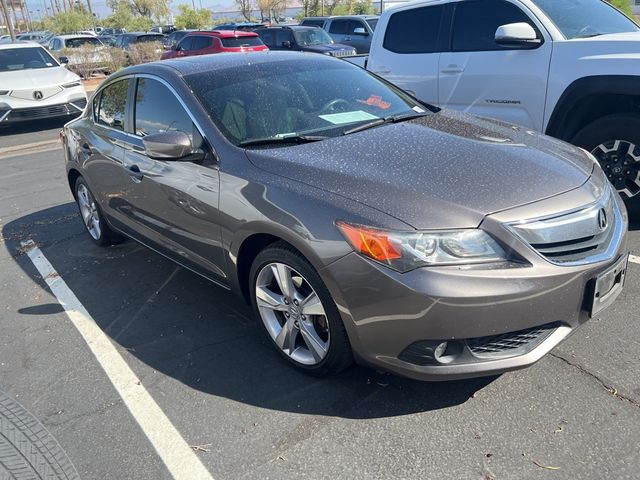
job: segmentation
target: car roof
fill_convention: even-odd
[[[0,50],[12,49],[17,48],[35,48],[33,47],[43,48],[39,43],[31,41],[19,41],[17,42],[0,44]]]
[[[224,53],[212,55],[182,57],[137,65],[125,68],[110,77],[114,79],[124,75],[129,75],[137,73],[157,74],[162,76],[163,73],[170,76],[186,76],[190,74],[221,70],[228,68],[244,67],[251,65],[285,62],[293,64],[305,60],[319,62],[336,62],[347,63],[342,60],[330,56],[304,52],[290,51],[275,51],[269,51],[238,53]]]
[[[359,15],[352,15],[336,16],[332,16],[328,18],[330,19],[350,19],[354,18],[363,19],[368,19],[379,18],[379,15],[378,15],[357,14]]]
[[[289,25],[277,25],[275,26],[270,26],[262,28],[255,30],[274,29],[278,29],[299,30],[317,30],[318,28],[317,26]]]
[[[189,32],[188,36],[198,35],[211,36],[222,38],[250,37],[254,37],[259,36],[253,32],[230,30],[207,30],[205,31],[195,31]]]
[[[96,36],[88,34],[65,34],[63,35],[58,35],[54,38],[58,38],[66,40],[67,39],[77,39],[92,38],[96,38]]]

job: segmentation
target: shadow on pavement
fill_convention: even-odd
[[[23,270],[43,288],[47,288],[26,255],[22,254],[20,241],[32,238],[105,333],[117,344],[154,369],[200,391],[267,409],[350,418],[379,418],[440,409],[461,404],[491,382],[491,378],[441,383],[424,383],[376,372],[371,369],[355,366],[338,376],[326,379],[316,379],[296,372],[279,357],[257,327],[249,308],[244,301],[131,241],[105,249],[94,246],[83,229],[74,204],[70,203],[20,218],[3,227],[2,234],[6,247]],[[60,309],[51,304],[23,306],[18,312],[29,315],[44,315],[58,313]]]

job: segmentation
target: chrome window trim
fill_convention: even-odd
[[[158,81],[166,87],[167,87],[184,109],[197,129],[200,136],[210,149],[214,159],[218,162],[219,158],[215,148],[204,134],[204,130],[184,101],[172,85],[162,78],[152,74],[141,73],[132,75],[136,81],[139,78],[147,78]],[[132,133],[126,132],[128,136],[141,141],[144,137]],[[135,107],[132,113],[134,131],[135,129]],[[136,83],[133,97],[135,102],[135,97],[137,93],[137,83]]]
[[[626,226],[616,197],[617,193],[608,185],[603,196],[596,201],[582,207],[565,211],[550,215],[507,223],[503,224],[503,226],[525,244],[532,251],[542,259],[554,265],[570,267],[597,263],[610,260],[614,257],[620,246],[626,230]],[[610,235],[610,241],[605,250],[596,254],[588,256],[582,259],[574,261],[556,261],[547,257],[536,249],[532,245],[517,229],[518,226],[549,220],[577,213],[582,211],[587,212],[592,210],[596,212],[605,207],[609,201],[611,201],[614,218],[613,230]]]

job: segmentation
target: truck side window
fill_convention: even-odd
[[[433,53],[438,51],[438,38],[443,9],[442,5],[411,9],[393,14],[390,18],[386,31],[383,46],[386,50],[403,54]]]
[[[495,35],[497,28],[505,24],[525,22],[536,28],[527,15],[518,6],[503,0],[471,0],[473,1],[460,2],[456,3],[453,32],[452,50],[457,52],[502,50],[509,49],[495,43]]]

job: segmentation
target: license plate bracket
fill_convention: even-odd
[[[591,300],[590,317],[593,317],[612,304],[620,294],[623,288],[625,280],[629,255],[625,254],[613,265],[603,272],[598,275],[593,281],[593,292]]]

